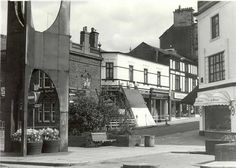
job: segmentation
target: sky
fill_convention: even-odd
[[[112,51],[127,52],[131,49],[133,49],[142,42],[145,42],[155,47],[159,47],[159,38],[173,23],[173,11],[181,6],[181,8],[192,7],[196,13],[197,7],[197,0],[72,0],[71,3],[70,31],[71,31],[72,41],[78,43],[80,42],[80,32],[84,26],[88,26],[88,32],[93,26],[99,34],[99,41],[101,44],[103,50]],[[38,30],[43,31],[51,24],[56,16],[60,4],[55,0],[53,1],[33,1],[32,6],[34,27]],[[1,25],[0,34],[6,34],[7,24],[7,0],[1,0],[0,4],[1,10],[0,21]]]

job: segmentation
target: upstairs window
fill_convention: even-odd
[[[217,54],[216,54],[212,56],[208,57],[209,69],[209,82],[213,82],[223,80],[225,79],[225,70],[224,57],[224,53],[222,52]]]
[[[186,77],[185,80],[185,92],[189,92],[189,78]]]
[[[211,18],[211,35],[212,39],[213,39],[219,36],[219,15],[218,14],[216,15]]]
[[[175,75],[175,90],[180,91],[180,76],[179,75]]]
[[[114,77],[113,76],[114,70],[114,66],[112,62],[107,62],[106,65],[106,79],[113,79]]]
[[[157,84],[158,86],[161,85],[161,72],[159,71],[157,71]]]
[[[144,69],[144,83],[148,83],[148,69]]]
[[[129,65],[129,80],[132,81],[133,81],[133,66],[131,65]]]
[[[181,62],[177,61],[175,63],[175,70],[180,70],[180,63]]]

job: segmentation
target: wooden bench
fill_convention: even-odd
[[[106,132],[94,132],[96,133],[91,133],[91,137],[93,142],[97,145],[111,145],[111,143],[116,141],[116,139],[108,139]]]

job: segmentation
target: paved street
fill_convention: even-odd
[[[187,131],[189,132],[179,133],[158,137],[156,140],[156,146],[147,148],[142,146],[140,147],[113,147],[111,146],[95,148],[75,148],[77,147],[69,148],[69,153],[48,154],[44,154],[37,156],[28,156],[24,158],[20,157],[3,157],[0,159],[5,161],[28,162],[69,163],[72,163],[71,167],[94,168],[92,167],[105,168],[111,168],[109,167],[120,168],[124,164],[132,164],[145,163],[151,165],[160,165],[160,168],[170,168],[174,167],[189,168],[193,168],[200,164],[198,163],[206,162],[214,160],[214,156],[206,155],[202,153],[205,149],[203,145],[204,145],[204,138],[199,136],[198,135],[198,131]],[[27,165],[29,166],[24,165],[2,164],[4,166],[13,168],[34,167],[46,167],[48,166]],[[69,164],[66,166],[61,167],[69,167]]]

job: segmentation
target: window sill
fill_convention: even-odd
[[[210,39],[210,43],[215,41],[221,38],[219,37],[221,36],[216,36],[218,37],[212,38]]]

